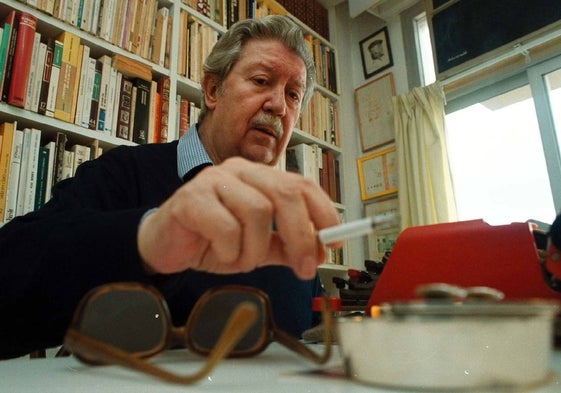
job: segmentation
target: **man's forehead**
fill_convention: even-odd
[[[291,73],[292,78],[297,80],[304,85],[306,81],[306,69],[304,61],[298,53],[278,40],[272,39],[251,39],[246,42],[242,50],[242,55],[238,61],[239,64],[240,60],[245,66],[256,69],[260,69],[265,71],[276,72],[282,71]],[[281,48],[293,54],[295,62],[291,61],[284,56],[279,54],[278,49]]]

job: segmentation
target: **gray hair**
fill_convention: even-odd
[[[238,21],[220,38],[205,61],[203,68],[204,74],[210,73],[216,75],[218,79],[218,87],[220,88],[233,66],[240,58],[245,42],[251,39],[276,39],[292,50],[304,60],[306,71],[306,86],[301,108],[304,109],[313,92],[316,80],[315,64],[306,44],[300,27],[285,16],[271,15],[266,17]],[[198,122],[202,121],[208,110],[205,104],[203,95]]]

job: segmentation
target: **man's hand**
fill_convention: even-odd
[[[291,267],[300,279],[311,279],[316,273],[316,267],[325,261],[326,252],[316,235],[317,230],[339,224],[338,215],[328,195],[311,180],[290,172],[283,172],[268,166],[251,162],[240,158],[232,158],[219,165],[205,168],[193,179],[183,186],[154,212],[144,219],[138,230],[138,244],[139,252],[149,270],[158,273],[170,273],[182,271],[190,268],[215,273],[224,274],[246,272],[265,265],[283,265]],[[341,243],[330,245],[338,247]]]

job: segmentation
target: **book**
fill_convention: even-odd
[[[53,178],[53,172],[55,157],[56,149],[56,145],[55,141],[49,141],[44,147],[48,149],[47,173],[45,175],[46,179],[45,190],[45,195],[43,203],[47,203],[50,199],[52,194]]]
[[[155,143],[155,129],[157,125],[157,111],[156,106],[158,105],[157,98],[157,82],[153,80],[150,83],[151,86],[150,91],[150,111],[149,115],[148,132],[147,143]]]
[[[14,133],[12,146],[11,159],[9,167],[8,182],[6,193],[5,207],[3,221],[7,222],[14,218],[16,214],[18,192],[22,154],[23,142],[23,131],[15,129]]]
[[[87,79],[90,56],[90,48],[88,45],[80,44],[81,59],[80,74],[78,78],[78,83],[77,98],[74,119],[74,124],[81,125],[83,120],[84,102],[87,99],[89,101],[90,97],[86,98]],[[88,120],[89,118],[89,112],[88,114]]]
[[[82,127],[89,128],[90,124],[90,119],[92,103],[94,99],[93,95],[96,73],[96,59],[89,57],[88,64],[85,71],[87,73],[86,80],[86,84],[85,88],[83,105],[82,110],[82,116],[80,124]]]
[[[62,172],[61,177],[61,181],[69,178],[73,176],[74,160],[74,152],[67,150],[66,149],[63,153]]]
[[[99,140],[95,139],[90,143],[90,156],[89,160],[93,160],[97,158],[102,154],[103,150],[104,149],[100,146],[99,145]]]
[[[2,143],[0,147],[0,219],[3,219],[5,210],[6,197],[11,159],[14,134],[16,129],[16,122],[5,122],[0,125],[0,134],[2,137]]]
[[[136,96],[134,110],[134,128],[132,128],[132,141],[139,144],[146,144],[148,139],[148,128],[150,108],[149,106],[150,102],[150,96],[151,82],[138,78],[134,79],[134,86],[136,89]]]
[[[56,136],[55,145],[56,145],[54,161],[53,170],[53,186],[63,179],[64,155],[66,149],[67,139],[67,135],[62,132],[57,132]]]
[[[10,26],[10,35],[8,39],[8,45],[6,51],[5,66],[4,73],[3,86],[1,94],[1,100],[7,101],[10,82],[12,75],[12,68],[16,45],[17,32],[17,28],[19,23],[19,19],[16,15],[15,10],[7,15],[6,20],[9,20]]]
[[[132,141],[133,137],[134,122],[135,118],[136,103],[137,93],[136,95],[137,88],[133,83],[131,95],[131,110],[130,114],[129,135],[129,140]]]
[[[72,176],[74,176],[78,167],[84,162],[90,160],[90,148],[91,147],[79,144],[74,144],[70,150],[73,154],[72,171]]]
[[[32,52],[30,62],[30,66],[29,71],[27,75],[27,79],[26,94],[24,98],[24,109],[28,110],[32,110],[31,108],[33,100],[33,92],[36,81],[38,77],[38,72],[37,67],[39,66],[38,62],[39,50],[39,46],[41,42],[41,36],[39,32],[35,32],[34,36],[34,40],[32,48]]]
[[[34,198],[34,205],[33,210],[36,210],[43,206],[45,202],[45,196],[47,184],[48,168],[49,153],[49,149],[43,146],[39,146],[38,152],[36,188]]]
[[[39,100],[37,112],[40,114],[44,115],[46,114],[50,80],[51,80],[51,72],[54,53],[55,40],[52,37],[47,38],[46,47],[44,67],[42,72],[41,85],[39,96]]]
[[[179,134],[178,137],[181,138],[189,128],[189,118],[190,104],[188,99],[183,97],[179,97],[179,125],[178,130]]]
[[[21,164],[20,168],[19,177],[18,190],[16,204],[16,211],[15,216],[19,216],[24,214],[25,190],[26,186],[27,170],[27,164],[29,161],[30,152],[31,134],[31,129],[26,127],[23,131],[22,152]]]
[[[39,151],[42,131],[38,129],[32,128],[31,129],[28,161],[24,162],[21,169],[25,169],[27,173],[25,177],[24,190],[24,202],[22,215],[32,211],[35,209],[35,195],[37,187],[37,177],[38,169]]]
[[[90,104],[90,113],[88,125],[88,128],[92,130],[97,130],[97,126],[99,109],[99,104],[101,84],[102,74],[102,63],[95,59],[95,65],[93,83],[92,92],[92,96]]]
[[[319,185],[320,181],[319,173],[321,165],[321,154],[319,146],[315,145],[311,145],[304,143],[300,143],[287,148],[287,162],[294,166],[285,168],[290,171],[294,171],[299,173],[306,177],[311,179]]]
[[[10,82],[6,100],[9,104],[24,108],[27,88],[27,81],[31,66],[31,62],[37,22],[36,17],[29,13],[25,12],[19,12],[16,16],[18,23],[14,53],[12,62]]]
[[[113,127],[113,120],[115,109],[115,99],[116,95],[117,83],[118,72],[115,68],[111,66],[110,69],[109,82],[107,90],[106,107],[105,113],[104,132],[110,135],[115,136],[115,131]]]
[[[106,115],[108,103],[109,92],[109,88],[112,70],[111,61],[111,57],[107,55],[102,55],[98,60],[101,64],[101,76],[99,94],[98,110],[97,119],[97,130],[103,132],[104,132],[106,128],[105,124],[106,120]]]
[[[47,46],[44,42],[39,42],[39,48],[37,57],[37,61],[35,64],[35,73],[34,80],[32,85],[31,98],[30,110],[34,112],[38,112],[38,107],[39,109],[41,91],[46,58]]]
[[[156,23],[154,31],[153,39],[151,61],[163,67],[164,66],[165,54],[167,31],[168,22],[169,14],[169,8],[165,7],[162,7],[158,9],[156,20]]]
[[[63,31],[57,39],[62,43],[63,48],[62,55],[62,61],[58,85],[54,116],[56,118],[70,123],[74,122],[75,109],[77,98],[77,91],[79,83],[80,65],[80,38],[74,34],[68,31]]]
[[[60,77],[60,72],[62,64],[62,60],[63,44],[61,41],[55,40],[51,69],[51,72],[47,97],[47,103],[45,112],[45,116],[54,117],[58,92],[58,88]]]
[[[118,116],[118,122],[116,136],[122,139],[128,140],[130,132],[131,110],[133,83],[127,76],[123,75],[121,81],[121,85],[119,90],[120,94],[119,103]]]
[[[2,98],[2,94],[6,71],[8,54],[12,32],[12,26],[14,22],[15,16],[15,10],[11,10],[4,19],[2,23],[3,30],[2,39],[0,42],[0,99]]]
[[[158,143],[163,143],[167,142],[168,138],[169,115],[170,95],[170,78],[166,76],[162,76],[158,81],[158,92],[160,95],[160,114],[159,118],[160,123],[159,132],[159,138]]]
[[[112,136],[116,136],[117,132],[118,123],[120,92],[122,82],[123,74],[120,72],[116,71],[116,79],[115,86],[113,90],[113,96],[111,100],[112,105],[111,106],[113,112],[112,115],[112,124],[111,126]]]
[[[118,53],[115,53],[112,57],[112,65],[116,70],[121,72],[131,78],[140,78],[146,80],[152,80],[152,69],[150,65],[146,64],[140,62]]]

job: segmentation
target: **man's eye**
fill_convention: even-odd
[[[267,82],[268,81],[264,78],[254,78],[254,82],[259,85],[265,85]]]
[[[301,100],[301,96],[300,94],[295,92],[291,92],[290,94],[289,92],[289,97],[290,95],[291,99],[297,102],[300,102]]]

